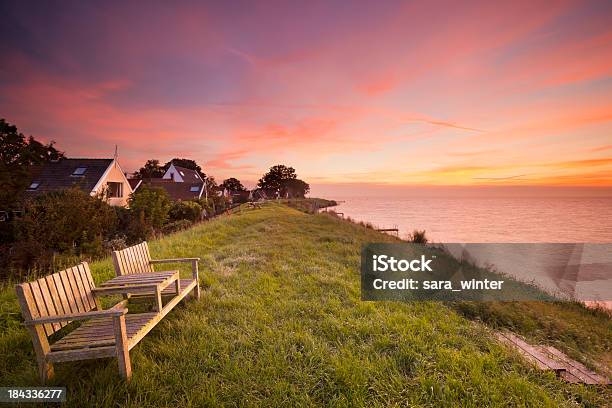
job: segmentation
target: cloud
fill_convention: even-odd
[[[255,4],[243,9],[220,4],[152,5],[145,10],[135,5],[86,4],[79,7],[33,7],[19,3],[3,5],[14,24],[1,26],[3,60],[0,69],[0,111],[23,131],[45,140],[54,139],[69,155],[108,156],[118,143],[123,167],[138,168],[147,158],[193,157],[208,171],[256,179],[273,160],[299,164],[301,176],[319,180],[375,181],[382,183],[480,183],[497,180],[507,183],[581,183],[610,183],[607,159],[591,157],[609,151],[608,136],[612,130],[611,33],[608,14],[599,5],[567,1],[546,3],[522,1],[499,4],[484,1],[461,4],[442,2],[368,3],[349,9],[332,4],[295,6]]]

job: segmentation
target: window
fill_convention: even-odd
[[[35,181],[36,182],[32,182],[28,188],[28,190],[35,190],[39,187],[40,183]]]
[[[107,184],[108,196],[110,198],[119,198],[123,197],[123,183],[117,182],[108,182]]]
[[[193,192],[199,192],[200,190],[200,186],[191,186],[190,191]]]
[[[72,176],[80,176],[84,175],[87,170],[87,167],[81,166],[79,166],[73,171]]]
[[[186,176],[185,175],[183,171],[179,171],[179,172],[182,176]]]

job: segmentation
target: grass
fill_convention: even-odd
[[[198,302],[191,301],[174,309],[131,353],[134,378],[128,385],[119,379],[115,359],[57,364],[55,384],[68,386],[68,406],[319,406],[538,406],[603,406],[610,401],[610,391],[604,387],[565,384],[552,374],[537,371],[495,341],[487,325],[469,320],[454,306],[431,302],[361,302],[359,273],[360,251],[363,242],[395,242],[393,237],[326,215],[311,215],[277,204],[267,204],[263,209],[245,210],[241,213],[217,219],[150,243],[154,258],[201,256],[202,299]],[[37,385],[35,361],[29,336],[21,324],[18,306],[12,288],[0,290],[0,386]],[[575,315],[576,321],[602,325],[603,331],[592,334],[610,350],[610,322],[584,312]],[[91,265],[97,283],[114,276],[109,259]],[[542,311],[555,320],[556,309]],[[182,266],[182,274],[189,275],[188,267]],[[558,335],[555,328],[548,336]]]

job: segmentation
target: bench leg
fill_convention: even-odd
[[[115,337],[115,343],[118,365],[121,376],[128,381],[131,379],[132,372],[128,346],[127,333],[125,321],[125,315],[113,317],[113,321]]]
[[[161,312],[163,307],[162,298],[161,292],[159,286],[156,289],[155,295],[155,299],[157,312]]]
[[[196,300],[200,300],[199,274],[198,261],[196,260],[192,260],[192,274],[194,279],[196,283],[196,285],[192,292]]]
[[[50,349],[47,338],[42,325],[37,325],[33,326],[28,326],[28,329],[32,335],[33,343],[37,360],[39,377],[43,385],[54,377],[54,371],[53,364],[47,361],[46,356],[50,351]]]
[[[54,371],[53,364],[44,360],[46,361],[38,361],[39,369],[39,375],[42,383],[44,384],[50,380],[53,379],[54,375]]]

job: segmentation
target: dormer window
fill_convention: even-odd
[[[200,186],[191,186],[190,191],[191,192],[199,192],[200,190]]]
[[[186,176],[185,175],[183,171],[179,171],[179,172],[182,176]]]
[[[81,166],[79,166],[73,171],[72,176],[80,176],[84,175],[87,170],[87,167]]]
[[[34,181],[36,182],[33,182],[29,185],[28,190],[35,190],[39,187],[40,183],[41,182]]]

